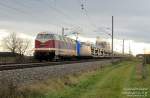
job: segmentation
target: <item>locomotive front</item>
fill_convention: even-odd
[[[51,60],[55,57],[55,53],[54,48],[55,50],[54,34],[51,34],[43,32],[44,33],[39,33],[36,38],[35,41],[35,46],[34,57],[39,60]]]

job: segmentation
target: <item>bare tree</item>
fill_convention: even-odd
[[[24,55],[29,46],[30,42],[31,41],[19,38],[18,41],[17,53],[21,54],[19,55]]]
[[[18,45],[18,39],[16,35],[16,33],[12,32],[14,33],[12,33],[5,38],[3,40],[4,47],[9,51],[13,52],[11,53],[16,53],[16,52]]]
[[[28,48],[30,43],[30,41],[25,39],[19,38],[16,33],[12,33],[9,35],[5,38],[4,38],[3,42],[6,49],[11,52],[14,53],[18,53],[20,55],[24,55],[24,54]]]

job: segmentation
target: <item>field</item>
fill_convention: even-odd
[[[131,60],[133,61],[121,61],[123,62],[113,64],[106,67],[85,73],[80,73],[63,77],[59,78],[49,79],[51,80],[41,82],[39,83],[35,83],[29,86],[20,87],[13,94],[9,95],[15,98],[132,98],[137,98],[138,95],[138,98],[150,98],[150,94],[149,90],[150,86],[150,65],[146,65],[143,67],[141,66],[141,62],[140,62],[136,60]]]

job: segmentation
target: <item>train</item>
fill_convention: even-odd
[[[35,39],[34,57],[36,59],[41,61],[44,60],[49,61],[53,60],[57,60],[61,59],[62,60],[66,59],[79,58],[98,58],[107,57],[111,57],[111,53],[110,49],[106,49],[105,47],[102,47],[91,44],[85,42],[81,42],[77,40],[72,39],[68,37],[60,35],[50,32],[42,32],[38,33]],[[117,56],[122,56],[118,53],[114,53],[114,56],[119,57]]]

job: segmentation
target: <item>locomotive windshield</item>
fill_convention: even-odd
[[[36,39],[54,39],[54,34],[38,34]]]

